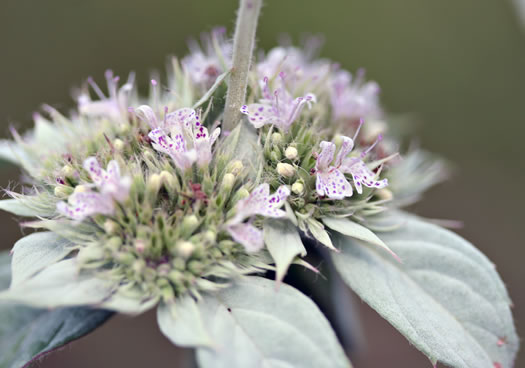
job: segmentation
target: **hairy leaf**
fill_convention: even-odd
[[[399,258],[379,237],[366,227],[344,218],[327,217],[323,218],[323,222],[330,228],[341,234],[364,241],[371,244],[381,247],[389,253],[395,258],[399,261]]]
[[[113,283],[94,276],[88,273],[80,273],[74,259],[67,259],[51,265],[32,277],[19,283],[0,293],[0,302],[5,302],[20,303],[41,308],[52,308],[69,306],[96,305],[100,303],[108,297],[115,291],[116,287]]]
[[[207,294],[194,306],[181,307],[173,306],[174,314],[164,306],[159,312],[159,322],[161,329],[174,343],[186,346],[197,346],[197,357],[201,368],[228,368],[261,367],[269,368],[298,367],[308,368],[312,367],[351,367],[328,322],[311,300],[293,288],[284,283],[277,292],[273,281],[258,277],[247,277],[237,281],[234,285],[215,294]],[[197,331],[191,329],[189,321],[197,324]],[[212,347],[202,347],[210,342]]]
[[[284,277],[290,265],[298,255],[302,256],[306,256],[306,251],[300,237],[296,227],[288,220],[270,220],[270,219],[265,222],[264,229],[264,241],[276,265],[276,280],[281,281]]]
[[[15,286],[21,282],[25,281],[46,267],[63,259],[71,252],[71,247],[72,243],[68,240],[59,236],[52,232],[41,232],[34,233],[23,238],[16,242],[13,248],[12,265],[12,286]]]
[[[86,308],[66,308],[53,310],[35,309],[24,306],[0,303],[0,368],[19,368],[28,366],[31,362],[60,347],[87,334],[105,322],[112,314],[111,312]],[[0,253],[0,288],[2,289],[8,286],[10,282],[10,258],[7,252]]]
[[[404,260],[401,264],[380,249],[334,232],[333,237],[334,243],[341,248],[341,254],[332,255],[335,265],[345,281],[357,294],[402,333],[413,344],[434,362],[438,361],[453,367],[493,368],[497,362],[502,367],[512,367],[518,347],[518,340],[514,327],[507,292],[492,263],[467,241],[449,231],[407,215],[399,214],[404,217],[404,226],[395,231],[382,235],[383,241]]]

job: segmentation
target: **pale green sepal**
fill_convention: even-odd
[[[400,261],[400,259],[379,237],[366,227],[344,218],[325,217],[323,220],[324,224],[333,230],[344,235],[361,240],[374,245],[378,246],[382,248],[392,255],[396,260]]]
[[[309,231],[316,240],[328,248],[334,251],[338,251],[333,245],[329,235],[325,230],[323,225],[318,221],[310,217],[305,220],[308,226]]]
[[[254,367],[277,368],[289,367],[314,368],[324,367],[337,368],[347,368],[351,366],[330,325],[318,308],[309,298],[290,286],[283,284],[277,292],[273,281],[258,277],[246,277],[236,281],[231,287],[214,294],[204,294],[203,300],[197,304],[204,324],[213,342],[214,348],[197,348],[197,359],[201,368],[239,368]]]
[[[402,228],[382,236],[383,241],[403,258],[403,263],[397,262],[379,249],[334,232],[332,239],[342,252],[332,256],[335,265],[344,280],[358,295],[396,328],[415,346],[431,359],[452,367],[494,368],[494,363],[498,363],[503,367],[512,367],[518,349],[519,343],[514,326],[507,293],[492,263],[467,241],[449,231],[414,217],[402,215],[405,224]]]
[[[114,311],[125,314],[132,315],[139,315],[151,309],[157,305],[159,301],[159,296],[149,296],[145,297],[144,292],[140,293],[140,290],[127,290],[125,286],[121,287],[106,300],[95,307]]]
[[[12,276],[11,287],[15,287],[40,271],[49,266],[65,258],[71,252],[73,244],[68,240],[63,238],[52,232],[37,232],[29,235],[17,241],[14,246],[12,252],[12,261],[11,265],[12,271]]]
[[[198,304],[191,296],[187,295],[179,299],[173,304],[161,303],[157,310],[157,318],[160,330],[173,343],[178,346],[187,347],[202,347],[213,348],[213,341],[209,333],[208,326],[205,325],[202,313],[206,313],[207,297]]]
[[[297,256],[306,256],[306,250],[303,245],[296,227],[289,220],[284,220],[266,219],[264,226],[264,239],[266,246],[272,257],[276,265],[276,279],[279,283],[284,277],[289,267]]]
[[[80,272],[74,259],[67,259],[51,265],[32,277],[0,293],[0,302],[8,302],[24,304],[29,306],[41,308],[54,308],[70,306],[95,305],[99,304],[114,292],[116,288],[115,284],[109,281],[97,278],[95,274]]]

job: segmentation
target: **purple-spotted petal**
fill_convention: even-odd
[[[256,252],[263,248],[264,244],[263,236],[262,231],[250,224],[244,223],[239,224],[231,225],[226,228],[234,240],[244,246],[247,252],[252,253]]]
[[[364,186],[380,189],[385,187],[389,184],[387,179],[377,180],[375,179],[375,175],[366,165],[362,160],[354,160],[353,163],[349,167],[345,168],[352,176],[357,192],[361,194],[363,189],[361,188]]]
[[[335,166],[337,167],[341,166],[341,165],[343,161],[346,157],[352,150],[354,146],[354,141],[350,138],[345,136],[341,136],[343,141],[341,147],[337,155],[335,162]]]
[[[329,171],[321,171],[317,173],[316,184],[316,190],[319,196],[325,196],[331,199],[341,199],[352,196],[353,192],[352,188],[350,184],[347,180],[342,172],[337,169],[332,167]]]
[[[272,124],[278,125],[279,118],[277,112],[271,105],[265,104],[252,104],[248,105],[243,105],[240,110],[243,114],[247,115],[249,121],[255,128],[259,128],[267,124],[274,125]]]
[[[330,165],[333,160],[336,147],[334,143],[326,141],[322,141],[320,144],[321,151],[317,157],[316,168],[319,171],[323,171],[328,170]]]
[[[157,118],[152,108],[146,105],[141,105],[143,106],[140,106],[134,110],[138,118],[145,122],[153,129],[157,128],[159,125]]]
[[[98,214],[109,215],[114,214],[114,203],[109,195],[93,192],[83,192],[79,193],[74,193],[69,199],[69,204],[60,201],[57,205],[57,211],[63,215],[77,221],[81,221],[88,217]]]

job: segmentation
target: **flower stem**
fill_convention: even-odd
[[[240,0],[240,4],[237,19],[234,38],[232,71],[231,71],[224,113],[223,126],[225,130],[229,131],[233,130],[238,123],[241,116],[240,109],[245,101],[248,78],[248,74],[251,62],[255,40],[255,36],[258,18],[263,0]]]

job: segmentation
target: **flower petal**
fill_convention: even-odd
[[[321,151],[317,157],[316,168],[319,171],[323,171],[327,170],[333,159],[336,147],[334,143],[326,141],[322,141],[320,144]]]
[[[227,229],[230,234],[234,240],[244,246],[247,252],[251,253],[256,252],[263,248],[264,244],[263,235],[262,231],[250,224],[242,223],[228,226]]]
[[[343,173],[336,168],[332,167],[330,170],[317,173],[316,189],[319,196],[326,196],[332,199],[341,199],[352,196],[353,192],[352,188],[350,184],[345,177]]]
[[[386,187],[388,184],[388,179],[379,180],[375,180],[375,175],[365,164],[362,160],[358,160],[349,167],[348,170],[352,175],[355,187],[358,193],[361,194],[362,192],[362,185],[372,188],[376,188],[378,189]]]
[[[274,108],[270,105],[264,104],[252,104],[248,105],[243,105],[240,110],[240,112],[248,116],[249,121],[255,128],[259,128],[267,124],[275,125],[280,126],[280,120],[278,115]]]

